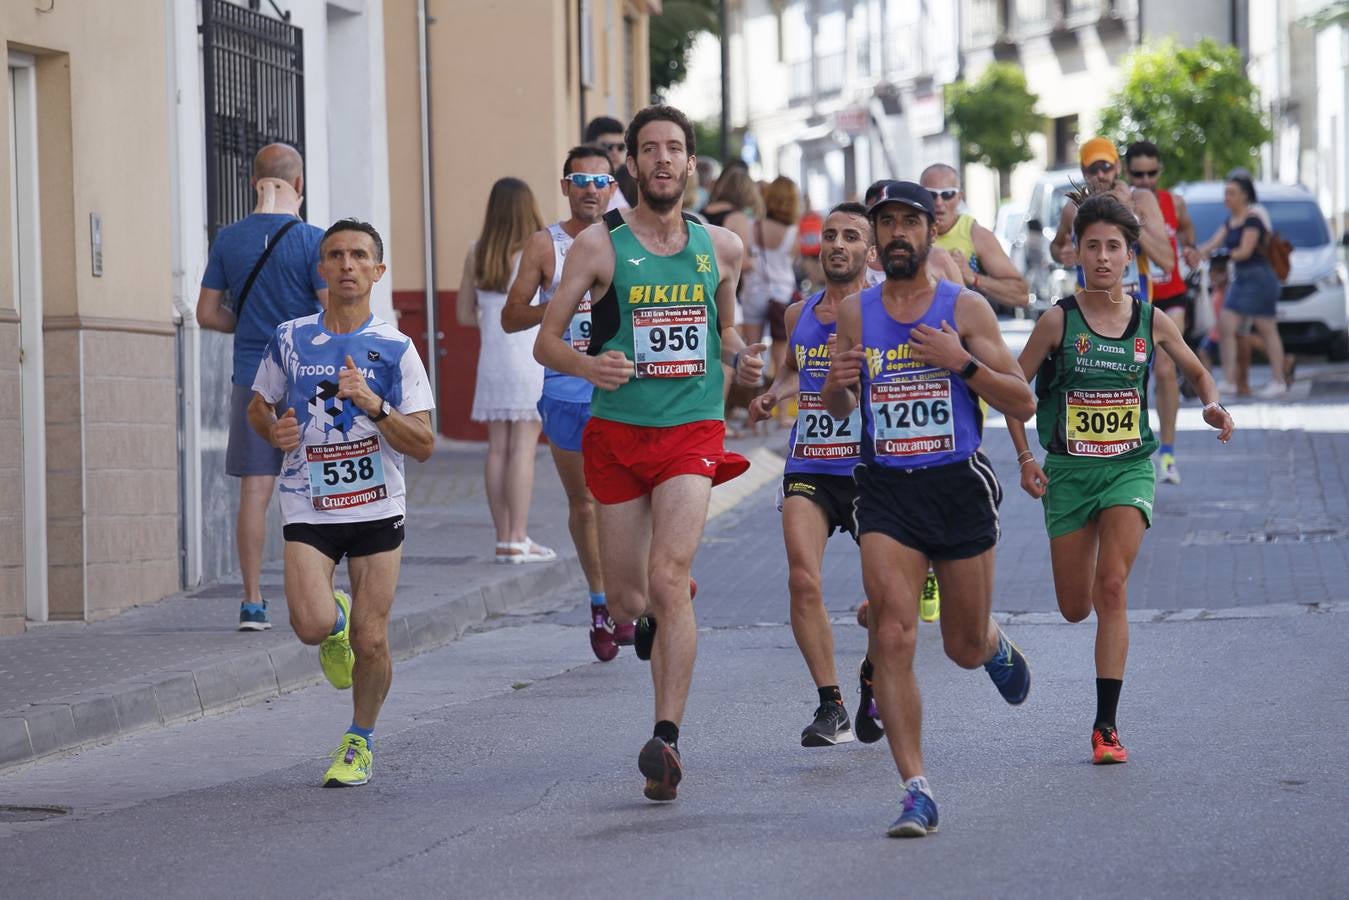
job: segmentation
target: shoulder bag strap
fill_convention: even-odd
[[[247,297],[255,281],[275,248],[290,229],[299,223],[300,219],[292,219],[281,226],[269,240],[267,246],[255,264],[242,289],[235,308],[235,314],[236,320],[240,318]]]

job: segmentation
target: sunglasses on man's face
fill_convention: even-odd
[[[567,180],[573,185],[579,188],[584,188],[592,184],[599,189],[605,188],[615,181],[613,176],[605,174],[572,173],[566,176]]]
[[[947,202],[954,200],[960,193],[960,188],[950,188],[938,190],[928,189],[934,201],[938,199]]]
[[[613,153],[626,150],[626,144],[623,142],[601,142],[599,145],[602,149],[608,153]]]
[[[1099,175],[1114,170],[1116,164],[1102,160],[1089,165],[1085,170],[1088,175]]]
[[[1160,170],[1155,168],[1150,170],[1130,170],[1129,173],[1131,177],[1140,179],[1147,178],[1153,178],[1158,177]]]

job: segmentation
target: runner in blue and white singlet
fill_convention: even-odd
[[[319,666],[333,687],[351,691],[354,714],[322,782],[326,788],[365,785],[373,775],[373,732],[393,675],[387,625],[396,592],[405,531],[404,456],[425,462],[435,450],[430,413],[435,403],[423,364],[410,339],[370,312],[371,289],[385,273],[383,240],[373,226],[352,218],[333,223],[320,240],[318,271],[330,288],[324,312],[280,323],[270,339],[253,380],[247,419],[257,435],[284,453],[281,475],[286,600],[292,629],[300,642],[318,646]],[[338,567],[345,558],[354,598],[334,586]],[[353,620],[362,639],[352,645]]]
[[[294,408],[301,427],[301,447],[285,455],[279,484],[283,522],[320,524],[375,521],[405,514],[404,455],[386,444],[374,422],[352,402],[337,398],[338,373],[350,355],[375,393],[404,415],[432,409],[434,402],[424,366],[410,339],[390,324],[373,316],[354,334],[333,334],[323,328],[323,313],[281,323],[266,348],[252,388],[274,407]]]
[[[593,386],[585,379],[556,371],[545,367],[543,396],[568,403],[589,403],[593,392]],[[561,221],[550,225],[546,229],[552,243],[554,261],[551,281],[546,285],[540,285],[538,291],[540,307],[549,301],[560,283],[566,254],[575,239],[563,228]],[[583,299],[563,339],[579,352],[584,353],[588,350],[591,331],[590,297],[588,293]]]
[[[619,644],[631,643],[633,623],[614,623],[609,616],[600,563],[594,500],[585,483],[581,453],[582,435],[589,418],[593,387],[588,380],[547,367],[537,407],[559,476],[567,493],[572,537],[588,585],[591,604],[590,646],[598,659],[608,662],[619,653]],[[583,144],[570,150],[564,161],[560,188],[567,199],[571,217],[533,233],[525,245],[516,279],[509,291],[502,314],[503,328],[509,332],[538,326],[560,284],[567,256],[577,234],[601,220],[611,196],[617,193],[610,158],[601,148]],[[591,299],[588,293],[581,300],[562,338],[577,353],[585,354],[591,345]],[[530,561],[534,558],[526,542],[524,557],[498,556],[500,562]]]

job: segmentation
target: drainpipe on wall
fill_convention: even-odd
[[[434,402],[431,412],[432,433],[439,433],[439,421],[438,406],[439,394],[437,373],[439,348],[436,312],[435,237],[434,193],[432,179],[430,91],[430,72],[429,65],[427,0],[418,0],[417,14],[420,92],[420,128],[421,132],[424,276],[425,280],[427,335],[427,371]]]

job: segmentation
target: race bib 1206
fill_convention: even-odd
[[[868,397],[874,430],[874,449],[877,456],[901,457],[952,451],[955,447],[950,377],[912,379],[890,382],[872,383]]]
[[[705,375],[707,369],[706,354],[708,319],[707,307],[701,304],[696,306],[677,306],[634,310],[632,314],[636,374],[637,378],[678,378]]]
[[[337,510],[346,509],[385,499],[387,494],[379,437],[372,436],[363,439],[340,443],[305,446],[305,452],[313,507],[318,510]]]

